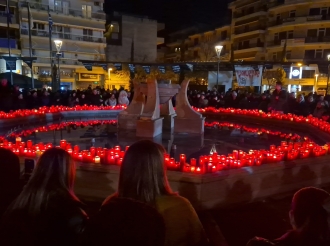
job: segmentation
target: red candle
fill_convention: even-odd
[[[65,149],[66,149],[67,141],[65,140],[60,140],[60,148]]]

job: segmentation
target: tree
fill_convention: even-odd
[[[200,57],[202,61],[209,61],[215,56],[215,52],[214,43],[209,41],[201,43],[200,48],[201,53]]]
[[[276,82],[280,82],[283,84],[285,84],[286,74],[285,70],[281,67],[274,70],[267,70],[263,72],[263,78],[266,79],[267,79],[268,85],[268,89],[269,89],[273,86],[275,86]]]

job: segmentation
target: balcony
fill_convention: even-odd
[[[259,8],[252,9],[245,12],[238,13],[234,13],[233,16],[234,19],[236,19],[248,16],[254,14],[261,12],[265,12],[266,14],[267,8],[268,7],[257,7]]]
[[[235,54],[238,53],[242,53],[256,51],[256,52],[259,51],[263,51],[264,49],[264,43],[258,43],[256,44],[252,44],[244,45],[236,47],[234,47],[234,50]]]
[[[0,54],[8,54],[8,39],[6,38],[0,38]],[[13,39],[11,39],[9,45],[11,49],[11,53],[17,55],[21,54],[21,52],[18,48],[17,41]]]
[[[77,60],[73,59],[60,58],[60,66],[72,67],[81,66],[82,66],[82,63],[78,62],[78,58]],[[44,66],[42,65],[49,67],[50,65],[50,58],[44,58],[38,57],[34,64],[34,66]],[[56,62],[57,64],[57,61]]]
[[[61,39],[70,40],[74,42],[78,41],[83,42],[102,43],[106,44],[105,39],[106,38],[100,37],[96,37],[85,35],[78,35],[69,33],[59,32],[52,32],[52,38],[57,38]],[[43,38],[48,38],[49,36],[49,32],[44,30],[32,30],[31,33],[31,35],[36,37]],[[24,35],[28,35],[28,29],[21,29],[21,34]]]
[[[324,36],[322,37],[306,37],[306,43],[319,43],[326,42],[330,42],[330,36]]]
[[[247,25],[243,27],[239,27],[235,29],[235,36],[242,34],[246,34],[244,36],[248,34],[249,35],[251,35],[247,33],[258,31],[265,31],[266,27],[267,26],[257,26],[251,27]]]
[[[287,42],[287,46],[293,47],[291,46],[297,46],[304,45],[306,42],[304,37],[300,38],[296,38],[290,39],[284,40],[286,39],[272,41],[267,43],[267,47],[272,47],[276,46],[281,47],[279,46],[284,47],[286,40]]]
[[[311,15],[313,16],[308,16],[294,17],[281,19],[274,21],[270,21],[269,23],[269,27],[267,28],[271,29],[277,27],[287,26],[296,25],[305,25],[307,21],[308,22],[307,24],[311,22],[321,22],[328,21],[330,20],[330,16],[320,15]]]
[[[52,7],[48,4],[44,4],[39,2],[33,2],[29,1],[30,7],[32,11],[34,10],[39,11],[43,11],[47,12],[48,11],[48,7],[50,7],[50,11],[51,13],[62,14],[68,16],[79,17],[87,19],[93,19],[106,21],[106,16],[102,9],[98,11],[94,12],[88,11],[84,11],[81,9],[64,8],[63,6],[56,6],[56,5]],[[26,5],[27,1],[20,1],[19,5],[22,9],[26,9]]]

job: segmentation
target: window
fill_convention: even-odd
[[[315,76],[315,70],[302,70],[302,78],[314,78]]]
[[[199,56],[198,52],[199,51],[195,50],[193,56],[194,54],[194,58],[198,58]]]
[[[69,13],[69,2],[63,2],[63,14],[64,14],[68,15]]]
[[[322,9],[321,7],[320,13],[321,15],[326,16],[328,13],[328,8],[324,7]]]
[[[49,0],[49,9],[52,11],[54,11],[54,0]]]
[[[318,33],[318,30],[316,29],[309,29],[307,32],[307,37],[317,37]]]
[[[323,50],[321,49],[317,49],[319,50],[316,50],[315,54],[315,58],[320,59],[323,57]]]
[[[287,51],[286,53],[286,57],[287,59],[291,59],[291,51]]]
[[[287,36],[288,39],[293,39],[293,31],[288,31]]]
[[[275,33],[274,36],[274,43],[277,43],[279,39],[279,33]]]
[[[86,41],[92,41],[93,31],[94,30],[88,29],[83,29],[83,40]]]
[[[119,37],[120,27],[118,22],[111,22],[111,28],[110,26],[111,30],[111,39],[115,39],[115,40],[119,39]]]
[[[227,39],[227,31],[222,31],[221,34],[221,40],[223,40]]]
[[[305,59],[314,59],[315,55],[315,50],[305,50]]]
[[[294,18],[296,15],[296,10],[293,10],[289,12],[289,16],[290,18]]]
[[[275,51],[272,55],[272,59],[273,61],[277,61],[277,53]]]
[[[325,35],[325,28],[320,28],[318,31],[318,37],[324,37]]]
[[[311,16],[315,15],[319,15],[320,13],[320,8],[311,8],[309,12],[310,17]]]
[[[45,30],[45,24],[33,22],[33,28],[39,30]]]
[[[94,2],[94,6],[100,6],[100,2]]]
[[[62,12],[62,2],[60,1],[55,1],[55,11],[58,12]]]
[[[194,40],[194,44],[195,46],[198,45],[199,41],[198,38],[195,38]]]
[[[87,18],[91,18],[92,16],[92,6],[86,5],[82,5],[82,17]]]

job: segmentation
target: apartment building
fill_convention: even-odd
[[[32,30],[29,30],[28,23],[28,11],[25,0],[18,3],[19,9],[19,17],[21,40],[21,48],[22,56],[30,56],[29,32],[31,31],[32,39],[32,56],[37,58],[33,65],[32,73],[34,77],[50,85],[52,71],[50,59],[56,59],[56,49],[53,41],[59,39],[63,42],[61,50],[60,65],[60,69],[61,87],[71,89],[86,88],[90,85],[95,86],[105,86],[107,81],[107,72],[101,67],[93,67],[93,71],[89,71],[77,60],[82,59],[86,60],[105,61],[105,51],[106,43],[103,34],[105,26],[105,14],[103,13],[102,2],[98,1],[82,0],[41,0],[37,1],[29,1],[32,23]],[[50,54],[49,29],[49,24],[48,7],[53,22],[52,29],[51,43],[52,47],[52,54]],[[23,74],[31,77],[31,71],[28,67],[23,65]]]
[[[284,47],[286,44],[286,56],[287,60],[299,63],[305,60],[313,62],[324,61],[328,60],[328,55],[330,55],[330,1],[326,0],[286,0],[283,5],[275,2],[269,4],[268,13],[268,31],[266,41],[266,59],[272,61],[281,59]],[[288,74],[288,78],[289,89],[293,91],[309,91],[326,87],[328,73],[327,68],[322,68],[314,64],[309,64],[309,66],[300,66],[292,67]]]
[[[214,52],[214,44],[220,44],[224,45],[223,58],[230,58],[230,54],[234,53],[234,60],[255,61],[281,61],[285,58],[288,61],[292,61],[294,65],[285,69],[287,73],[287,79],[286,83],[290,91],[311,91],[326,87],[328,72],[328,68],[318,66],[316,62],[327,60],[330,53],[330,0],[234,0],[227,6],[232,12],[231,24],[208,32],[197,32],[187,35],[185,39],[172,40],[166,44],[168,48],[166,56],[167,60],[171,62],[181,60],[185,57],[185,60],[204,61],[210,60],[216,54],[209,55],[208,44],[213,43],[212,52]],[[263,83],[264,90],[269,88],[269,81],[264,78]],[[303,64],[307,59],[310,64]],[[278,69],[275,66],[273,70]],[[283,53],[286,53],[284,58]]]
[[[232,11],[231,34],[231,40],[233,45],[234,53],[234,58],[237,60],[265,60],[265,40],[267,25],[267,1],[263,0],[255,1],[257,0],[239,0],[233,2],[229,4],[228,8]]]
[[[9,34],[10,39],[8,44],[7,25],[7,19],[6,2],[1,0],[0,5],[0,57],[9,55],[9,46],[11,51],[11,56],[20,57],[21,55],[19,36],[20,29],[19,20],[18,8],[17,1],[10,1],[10,15]],[[10,70],[7,70],[6,62],[4,59],[0,59],[0,73],[10,72]],[[22,63],[19,59],[16,63],[16,70],[13,70],[14,73],[22,74]]]
[[[167,62],[184,61],[213,61],[217,60],[215,49],[215,45],[223,45],[224,47],[221,54],[222,60],[227,61],[230,59],[230,49],[231,45],[230,36],[230,26],[226,25],[212,30],[204,31],[200,31],[195,33],[191,32],[195,29],[185,29],[177,32],[170,35],[171,39],[166,45],[168,48],[167,52],[165,56]]]

